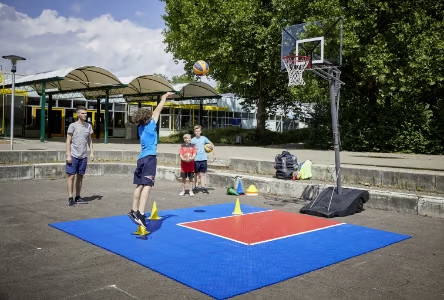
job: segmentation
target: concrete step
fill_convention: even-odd
[[[440,195],[444,194],[444,172],[440,171],[393,168],[370,166],[361,166],[341,164],[342,184],[361,185],[369,188],[394,189],[407,191],[415,193],[419,192],[432,193]],[[209,170],[228,171],[256,176],[267,176],[271,177],[275,175],[274,161],[268,161],[251,159],[232,158],[228,159],[219,159],[208,162]],[[42,150],[33,151],[27,150],[21,150],[17,151],[0,151],[0,165],[8,165],[42,163],[51,163],[64,162],[66,158],[65,152],[56,150],[52,151]],[[139,155],[139,151],[121,150],[113,150],[107,151],[99,150],[95,152],[95,162],[105,162],[132,163],[136,162]],[[334,165],[324,165],[313,163],[312,168],[313,180],[329,183],[335,182],[335,169]],[[174,153],[157,153],[158,164],[166,166],[179,166],[180,162],[179,154]]]
[[[228,171],[212,171],[207,174],[208,186],[227,188],[235,185],[235,178],[241,177],[244,189],[247,189],[250,184],[254,185],[260,193],[287,197],[296,199],[309,200],[315,199],[322,191],[330,185],[310,180],[304,181],[281,180],[267,176],[256,176]],[[374,189],[369,187],[370,199],[366,204],[368,207],[394,211],[411,214],[435,217],[444,218],[444,197],[438,197],[401,192]],[[36,164],[0,166],[0,180],[21,180],[26,179],[61,178],[65,178],[65,163],[42,163]],[[124,176],[132,178],[136,165],[135,163],[94,162],[88,164],[87,176]],[[172,181],[179,181],[180,168],[176,167],[158,165],[156,178]],[[345,188],[353,186],[344,185]]]

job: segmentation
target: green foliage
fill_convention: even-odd
[[[162,74],[156,73],[152,74],[156,76],[157,76],[166,80],[167,81],[169,81],[168,77]]]
[[[185,74],[178,76],[173,76],[171,82],[171,83],[176,84],[185,83],[189,83],[194,81],[193,77],[188,73],[185,73]]]
[[[202,134],[211,140],[213,143],[218,144],[235,145],[237,137],[240,136],[242,145],[250,146],[259,145],[277,145],[293,143],[303,143],[307,141],[308,135],[308,129],[300,129],[279,133],[266,130],[264,135],[259,136],[255,130],[242,129],[238,127],[225,127],[227,128],[209,129],[203,130]],[[188,133],[193,135],[192,130],[185,130],[166,137],[160,137],[159,140],[162,143],[183,143],[183,134]]]
[[[339,114],[341,149],[353,151],[373,151],[427,153],[444,153],[443,83],[444,79],[444,43],[442,37],[444,31],[443,12],[444,6],[443,2],[427,0],[418,1],[382,0],[329,1],[321,0],[308,2],[297,16],[283,15],[295,24],[308,19],[321,19],[327,15],[336,16],[339,8],[344,19],[343,54],[343,62],[341,78],[346,84],[342,87]],[[295,92],[298,99],[325,104],[317,106],[311,122],[310,141],[311,146],[327,149],[331,147],[332,134],[330,122],[328,87],[316,79],[320,83],[316,86],[309,82],[305,87]],[[281,0],[285,11],[293,11],[300,3],[293,0]]]
[[[166,22],[166,28],[164,32],[167,51],[173,53],[175,59],[184,61],[187,72],[191,74],[192,64],[197,60],[202,59],[208,62],[210,66],[210,76],[219,82],[218,89],[223,92],[232,92],[244,99],[247,104],[257,105],[258,130],[264,134],[265,126],[266,108],[275,106],[280,102],[287,102],[292,99],[292,95],[287,87],[287,79],[286,74],[280,72],[280,56],[281,24],[275,20],[274,15],[278,14],[279,5],[272,1],[247,0],[243,1],[231,0],[163,0],[166,4],[166,14],[164,18]]]
[[[396,151],[420,153],[444,153],[444,87],[444,43],[442,36],[444,29],[444,2],[432,0],[310,0],[163,0],[166,4],[166,28],[164,32],[167,50],[173,54],[175,59],[185,61],[187,75],[192,76],[192,63],[202,58],[210,64],[210,76],[219,82],[219,92],[232,92],[245,99],[246,105],[256,105],[259,131],[245,136],[245,140],[274,141],[273,136],[265,130],[266,110],[274,111],[277,107],[292,108],[295,100],[316,103],[316,110],[307,133],[311,146],[324,149],[330,149],[332,136],[328,84],[324,79],[305,73],[306,86],[291,89],[287,87],[287,75],[280,72],[280,53],[281,31],[285,26],[340,16],[344,18],[343,39],[343,62],[341,78],[345,83],[341,90],[339,120],[342,150],[355,151]],[[231,134],[219,139],[232,144]]]

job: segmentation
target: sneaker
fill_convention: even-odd
[[[133,222],[137,225],[139,225],[139,222],[137,221],[137,217],[135,212],[132,210],[127,214]]]
[[[78,204],[88,204],[88,201],[84,199],[79,196],[76,196],[75,199],[75,203]]]
[[[196,195],[200,190],[200,187],[195,187],[193,190],[193,191]]]
[[[179,194],[179,196],[184,196],[185,195],[185,191],[183,189]]]
[[[145,218],[145,215],[142,215],[138,210],[136,213],[136,220],[138,224],[146,228],[147,226]]]
[[[68,206],[73,206],[75,203],[74,199],[71,197],[68,199]]]
[[[192,198],[194,195],[194,193],[192,189],[189,190],[189,194]]]
[[[208,190],[204,187],[201,188],[202,192],[202,193],[209,194]]]

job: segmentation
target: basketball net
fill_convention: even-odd
[[[308,56],[299,56],[292,55],[288,56],[283,56],[282,59],[287,70],[289,78],[289,86],[305,85],[302,75],[304,71],[307,67],[309,63],[310,59]]]

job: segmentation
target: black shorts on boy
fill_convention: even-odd
[[[155,176],[156,174],[157,160],[156,156],[150,155],[138,159],[136,169],[134,173],[134,179],[133,183],[139,185],[143,185],[154,186]]]

